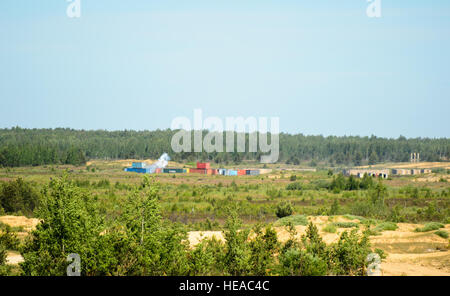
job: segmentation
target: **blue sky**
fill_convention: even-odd
[[[204,116],[256,116],[279,116],[281,131],[293,133],[336,135],[375,135],[385,137],[450,137],[450,0],[382,0],[382,18],[367,18],[365,13],[368,3],[364,0],[323,0],[309,1],[229,0],[225,1],[175,0],[156,1],[82,0],[81,19],[71,19],[66,16],[67,1],[1,0],[0,5],[0,127],[19,126],[29,128],[69,127],[78,129],[137,130],[166,129],[175,116],[193,117],[193,108],[202,108]]]

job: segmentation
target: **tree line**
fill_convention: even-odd
[[[173,160],[181,162],[187,162],[199,160],[211,161],[219,164],[238,163],[245,161],[259,161],[263,152],[236,152],[230,153],[224,152],[200,153],[190,152],[174,153],[171,148],[171,139],[177,130],[134,131],[130,130],[118,131],[110,131],[100,130],[90,131],[61,128],[53,129],[25,129],[18,127],[8,129],[0,129],[0,167],[34,166],[52,164],[61,164],[84,165],[88,159],[137,159],[158,158],[163,152],[168,152]],[[402,136],[396,139],[381,138],[374,136],[369,137],[349,136],[340,137],[332,136],[308,136],[301,134],[294,134],[280,133],[280,152],[279,163],[298,164],[306,161],[313,166],[320,162],[324,162],[329,165],[356,165],[373,164],[385,162],[402,162],[409,161],[410,153],[419,152],[422,161],[441,161],[450,159],[450,139],[446,138],[435,139],[425,138],[412,138],[408,139]],[[245,135],[248,144],[249,134]]]

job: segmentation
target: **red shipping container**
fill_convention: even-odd
[[[207,174],[207,170],[205,169],[198,169],[192,168],[191,170],[190,168],[190,173],[206,174]]]
[[[210,163],[203,163],[197,162],[197,168],[200,169],[210,169]]]
[[[246,175],[246,170],[244,169],[242,170],[238,170],[237,174],[238,172],[238,175]]]
[[[217,169],[207,169],[206,172],[207,170],[207,174],[212,175],[216,175],[217,171]]]

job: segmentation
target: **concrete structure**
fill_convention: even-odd
[[[395,175],[412,175],[427,174],[432,172],[431,169],[392,169],[392,174]]]
[[[392,174],[395,175],[411,175],[411,169],[392,169]]]
[[[362,179],[366,173],[368,176],[377,177],[381,177],[385,179],[389,178],[389,170],[387,169],[345,169],[342,173],[346,176],[348,176],[352,175]]]
[[[421,174],[421,170],[419,169],[411,169],[411,175],[417,175]]]
[[[411,153],[410,158],[410,160],[413,164],[414,163],[420,162],[420,153]]]

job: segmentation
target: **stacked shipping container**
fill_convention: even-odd
[[[223,169],[225,168],[217,169],[213,169],[210,167],[210,163],[197,162],[197,168],[157,168],[153,171],[146,163],[140,162],[133,162],[131,168],[127,168],[124,170],[128,172],[147,173],[192,173],[213,175],[217,174],[227,176],[240,176],[247,175],[256,176],[262,174],[269,173],[273,170],[269,169],[241,169],[237,170],[233,169]]]

